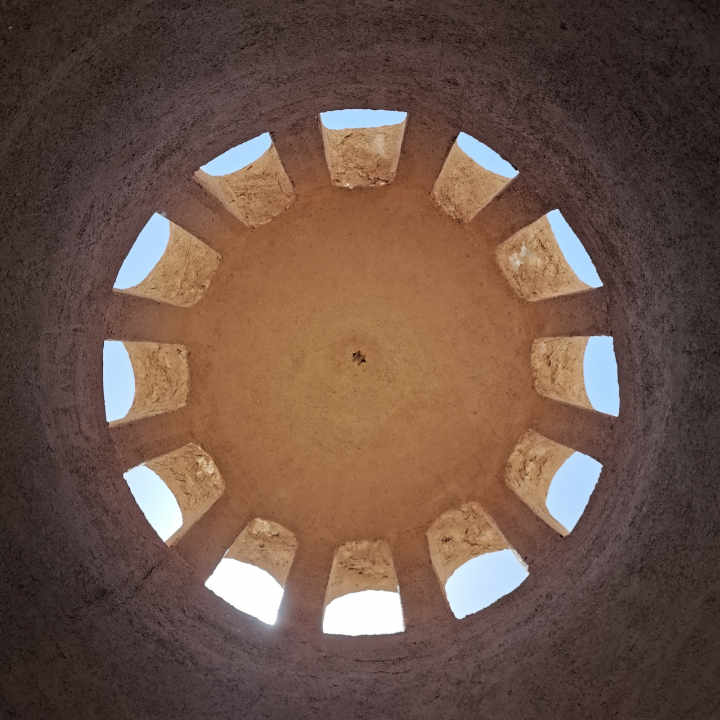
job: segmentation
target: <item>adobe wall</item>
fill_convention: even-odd
[[[14,3],[3,11],[1,162],[2,256],[3,359],[0,367],[3,487],[0,509],[0,714],[26,718],[331,717],[356,718],[711,718],[720,701],[717,609],[718,519],[717,308],[720,302],[717,192],[718,98],[718,9],[663,1],[657,5],[525,2],[521,13],[505,3],[268,3],[121,6],[102,1],[65,3],[62,14],[46,3]],[[191,196],[192,174],[203,162],[236,143],[270,129],[295,189],[328,179],[297,151],[314,136],[316,112],[332,108],[377,106],[408,110],[410,119],[396,183],[406,173],[429,192],[457,131],[463,129],[511,159],[548,210],[557,206],[587,246],[607,287],[622,395],[612,443],[600,448],[605,471],[582,522],[573,533],[538,556],[527,581],[507,599],[452,626],[418,622],[403,635],[349,640],[265,627],[236,613],[198,585],[185,561],[156,538],[131,500],[104,416],[102,392],[102,346],[113,278],[147,216]],[[572,423],[560,408],[554,426],[572,437]],[[181,342],[172,321],[159,342]],[[566,306],[569,319],[582,325],[580,312]]]

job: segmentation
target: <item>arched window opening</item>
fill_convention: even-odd
[[[509,179],[516,177],[519,173],[514,166],[493,149],[465,132],[460,132],[456,141],[459,148],[479,166],[488,171]]]
[[[363,187],[380,187],[393,181],[396,175],[407,119],[407,113],[398,111],[353,109],[320,112],[320,122],[326,161],[333,185],[348,189]]]
[[[455,617],[461,619],[487,607],[514,590],[529,576],[527,566],[514,550],[508,548],[501,550],[478,555],[464,563],[454,571],[445,584],[445,591],[448,602]]]
[[[188,307],[197,303],[209,288],[211,280],[219,266],[221,257],[205,243],[174,223],[155,213],[150,219],[141,232],[125,260],[118,275],[114,288],[116,292],[149,299],[181,307]]]
[[[518,174],[515,168],[491,148],[466,133],[461,132],[452,146],[433,187],[432,196],[435,202],[452,218],[463,223],[470,222],[488,202]]]
[[[553,476],[546,498],[546,507],[553,517],[566,528],[568,533],[573,530],[583,513],[595,488],[603,465],[593,458],[579,452],[574,452],[560,467]]]
[[[334,599],[326,606],[323,618],[323,632],[327,634],[335,634],[353,636],[402,633],[405,629],[399,592],[380,590],[364,590],[343,595]]]
[[[242,170],[257,160],[270,149],[272,142],[270,133],[266,132],[251,139],[232,147],[208,162],[199,169],[211,176],[224,176]]]
[[[455,617],[460,618],[483,609],[514,589],[528,576],[526,565],[511,546],[493,520],[477,502],[467,502],[440,515],[426,532],[432,566],[445,593],[448,604]]]
[[[135,393],[135,377],[129,354],[123,342],[119,341],[105,340],[103,347],[103,384],[106,420],[110,422],[119,420],[126,417],[133,404]]]
[[[171,544],[176,543],[212,506],[224,494],[225,482],[213,459],[202,447],[195,443],[189,443],[177,449],[147,461],[143,464],[159,477],[167,486],[176,500],[182,515],[182,524],[169,539]]]
[[[126,341],[105,341],[103,353],[103,371],[107,421],[118,424],[132,421],[175,410],[185,406],[189,390],[188,350],[180,344]]]
[[[556,241],[565,259],[572,270],[581,281],[592,288],[601,287],[603,284],[587,251],[560,211],[556,209],[546,214]]]
[[[401,124],[407,119],[407,113],[402,111],[365,109],[344,109],[321,112],[320,116],[323,126],[331,130],[359,129],[364,128],[374,128]]]
[[[336,548],[326,590],[323,629],[327,634],[362,635],[394,633],[405,631],[399,592],[399,587],[389,544],[382,540],[359,540],[346,543]]]
[[[583,358],[583,373],[586,392],[592,407],[596,410],[611,415],[618,416],[620,404],[617,364],[614,348],[613,338],[609,336],[593,336],[588,339]]]
[[[269,624],[275,624],[284,588],[297,548],[297,541],[293,533],[278,523],[258,518],[249,522],[226,552],[224,557],[206,583],[207,587],[238,609]]]
[[[145,516],[148,522],[160,537],[165,542],[177,532],[183,526],[183,517],[177,500],[173,493],[160,476],[148,467],[142,465],[131,469],[124,473],[124,477],[137,504]]]
[[[586,291],[602,285],[593,263],[583,245],[558,210],[554,210],[514,234],[497,248],[496,254],[498,265],[516,294],[526,300],[535,301]]]
[[[269,133],[264,133],[259,136],[232,148],[218,156],[197,170],[194,175],[196,181],[228,211],[248,227],[256,227],[268,223],[291,205],[295,197],[294,190]]]
[[[252,564],[225,557],[220,562],[205,583],[205,586],[235,608],[258,619],[272,626],[276,621],[283,594],[283,586],[268,572]]]
[[[124,290],[138,285],[145,280],[160,260],[165,252],[170,238],[170,220],[155,212],[147,222],[140,232],[120,268],[113,287],[119,290]]]
[[[573,336],[567,337],[537,338],[531,346],[531,365],[535,389],[539,394],[554,400],[617,416],[619,410],[619,390],[617,374],[617,365],[614,353],[612,336]]]
[[[575,525],[582,513],[594,488],[601,469],[601,463],[564,445],[549,439],[533,430],[529,430],[520,437],[508,460],[505,469],[505,483],[536,515],[561,535],[566,536]]]

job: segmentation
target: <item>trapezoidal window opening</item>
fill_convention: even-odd
[[[472,220],[483,207],[518,174],[516,169],[500,155],[485,144],[462,131],[452,146],[433,187],[432,196],[435,202],[451,217],[460,222],[466,223]]]
[[[482,610],[517,588],[529,575],[527,565],[512,547],[489,515],[475,502],[469,502],[443,513],[430,527],[427,532],[428,545],[432,564],[451,610],[458,619]]]
[[[585,508],[596,483],[602,466],[596,460],[552,440],[531,429],[521,436],[507,461],[505,469],[505,483],[537,516],[560,534],[566,536],[575,526]],[[554,482],[558,483],[550,497],[548,492]],[[561,469],[571,457],[575,457],[559,475]]]
[[[237,609],[270,625],[275,623],[289,572],[297,549],[297,542],[293,533],[277,523],[257,518],[246,526],[230,547],[205,583],[206,587]]]
[[[554,210],[512,235],[497,247],[496,256],[499,267],[516,294],[525,300],[536,301],[586,291],[603,285],[589,256],[581,242],[565,220],[559,210]]]
[[[170,544],[177,542],[192,526],[224,493],[225,483],[212,458],[203,448],[194,443],[189,443],[179,449],[152,459],[127,471],[124,476],[137,503],[151,525],[162,539]]]
[[[141,231],[122,265],[114,287],[115,292],[136,296],[181,307],[189,307],[199,302],[208,289],[221,260],[220,255],[203,242],[190,233],[156,213],[148,221]]]
[[[162,499],[156,487],[158,483],[150,484],[150,474],[160,479],[168,489],[174,499],[180,513],[180,525],[166,538],[163,533],[157,532],[170,544],[174,544],[202,517],[223,494],[225,490],[224,480],[213,459],[202,447],[195,443],[188,443],[180,448],[147,461],[125,473],[125,478],[130,485],[129,477],[134,480],[131,490],[141,508],[150,522],[155,526],[150,518],[157,512],[165,519],[169,512],[166,504],[160,504],[156,507],[145,502],[147,496],[140,494],[146,504],[141,503],[134,490],[142,491],[146,488],[150,499],[156,499],[159,504]]]
[[[293,185],[287,174],[269,133],[265,133],[228,150],[202,166],[194,174],[195,179],[209,194],[213,196],[233,215],[248,227],[256,227],[267,223],[283,212],[293,203],[295,196]]]
[[[398,582],[388,542],[380,540],[362,540],[349,542],[338,547],[334,555],[325,597],[325,608],[323,618],[323,633],[356,636],[400,633],[405,631]]]
[[[407,120],[407,113],[399,111],[351,109],[320,112],[320,123],[326,161],[333,185],[347,189],[380,187],[389,184],[395,179]]]
[[[189,375],[188,352],[184,345],[148,342],[113,341],[106,340],[103,347],[103,378],[106,412],[106,417],[112,425],[133,421],[176,410],[186,405],[190,381]],[[128,409],[128,400],[131,396],[132,400]]]
[[[540,395],[579,407],[614,415],[619,413],[619,392],[616,363],[612,338],[607,336],[574,336],[570,337],[537,338],[531,346],[531,365],[535,389]]]
[[[114,289],[124,291],[139,285],[146,279],[165,253],[170,239],[170,220],[155,212],[148,220],[141,230],[121,266],[113,286]]]

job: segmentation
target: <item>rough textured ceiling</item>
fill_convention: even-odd
[[[718,706],[718,591],[717,331],[712,310],[718,303],[717,192],[717,10],[673,2],[643,8],[626,4],[470,3],[205,3],[175,7],[72,2],[62,9],[28,3],[7,6],[3,23],[2,252],[4,433],[0,597],[3,636],[0,706],[9,717],[316,717],[712,717]],[[623,413],[599,453],[606,468],[586,517],[569,538],[537,547],[530,578],[510,598],[460,623],[437,623],[424,578],[410,573],[408,583],[417,618],[404,636],[350,641],[307,632],[304,618],[326,589],[312,583],[285,612],[296,621],[274,631],[240,616],[203,589],[185,558],[158,542],[135,507],[120,474],[126,466],[103,419],[100,354],[115,272],[146,217],[158,208],[174,218],[202,216],[191,174],[201,163],[237,142],[269,129],[301,201],[327,180],[315,116],[322,109],[356,106],[402,108],[410,113],[396,194],[430,187],[459,128],[483,139],[519,166],[524,185],[482,221],[484,243],[505,237],[516,214],[534,205],[558,206],[586,243],[604,280],[619,364]],[[576,411],[555,411],[553,438],[570,445],[583,431]],[[586,309],[563,299],[551,317],[566,318],[568,334],[582,334]],[[299,537],[298,564],[309,572],[330,564]],[[231,227],[207,216],[217,247],[235,237]],[[397,541],[410,569],[417,538]],[[146,432],[147,447],[129,443],[139,455],[162,443]],[[550,323],[538,309],[528,323]]]

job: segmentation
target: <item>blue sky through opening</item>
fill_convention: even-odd
[[[526,565],[513,550],[505,549],[500,551],[482,554],[471,559],[455,570],[446,583],[445,592],[453,614],[459,619],[483,609],[518,587],[529,575]]]
[[[124,261],[119,271],[114,285],[115,289],[127,289],[135,286],[145,279],[163,255],[168,244],[170,233],[170,225],[168,220],[155,212],[150,218],[139,234]]]
[[[406,112],[400,111],[363,109],[345,109],[339,110],[327,111],[320,113],[321,122],[328,129],[335,130],[378,127],[402,123],[407,116]]]
[[[581,281],[594,288],[602,286],[602,282],[589,255],[577,236],[559,210],[555,209],[546,215],[558,244],[566,260]]]
[[[517,176],[518,172],[511,163],[510,163],[490,147],[464,132],[460,132],[457,138],[457,143],[460,149],[480,166],[489,171],[507,178],[511,179]]]
[[[199,168],[204,172],[213,176],[220,176],[230,174],[240,170],[256,161],[270,148],[272,141],[270,134],[266,132],[229,149]]]
[[[446,588],[454,613],[460,617],[490,604],[523,581],[527,574],[511,551],[502,551],[494,557],[483,556],[476,558],[457,570],[449,580]],[[220,564],[208,586],[230,602],[268,622],[273,622],[283,589],[269,576],[274,586],[253,572],[265,570],[228,560]],[[547,505],[551,513],[570,530],[582,513],[597,481],[601,466],[593,459],[576,452],[559,470],[548,492]],[[590,338],[585,354],[583,369],[588,396],[595,410],[617,415],[619,408],[617,369],[611,336]],[[158,476],[142,465],[125,474],[132,493],[151,524],[165,540],[178,528],[179,508],[173,495]],[[122,342],[106,340],[103,350],[103,376],[107,421],[122,419],[133,404],[135,390],[134,375],[128,354]],[[150,219],[139,235],[118,276],[116,287],[133,287],[145,278],[163,254],[169,237],[169,221],[156,213]],[[359,622],[370,610],[371,620],[387,615],[391,633],[402,631],[402,614],[398,594],[367,591],[375,594],[353,593],[338,599],[328,606],[330,627],[344,618],[350,623],[355,617]],[[565,257],[581,279],[593,286],[602,284],[583,246],[557,210],[548,216]],[[214,167],[218,174],[226,174],[249,164],[267,150],[271,141],[267,133],[216,158],[218,162]],[[362,127],[402,122],[406,114],[393,111],[340,111],[346,113],[329,122],[342,127]],[[477,579],[492,567],[493,579],[488,584]],[[352,627],[344,626],[344,630],[329,630],[353,635]],[[361,628],[356,634],[366,634]]]
[[[583,362],[583,373],[587,395],[594,409],[615,416],[619,415],[619,407],[620,403],[616,356],[615,357],[613,338],[609,336],[594,336],[589,338],[585,351]]]
[[[182,527],[183,520],[181,511],[176,499],[172,492],[158,475],[148,467],[141,465],[128,471],[123,475],[136,502],[150,524],[163,541],[167,541],[170,537]]]
[[[603,466],[597,460],[579,452],[574,452],[563,464],[555,474],[549,488],[546,500],[546,506],[551,515],[563,525],[568,531],[572,531],[584,512],[591,495],[595,488]]]
[[[121,419],[126,416],[133,403],[135,392],[135,383],[134,374],[128,352],[122,342],[106,340],[103,347],[103,381],[106,418],[108,422]]]

